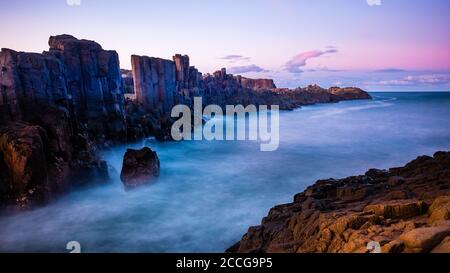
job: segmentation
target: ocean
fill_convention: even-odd
[[[65,245],[70,241],[79,241],[84,252],[223,252],[241,238],[250,226],[257,225],[273,206],[290,202],[294,196],[319,179],[338,178],[362,174],[371,168],[387,168],[403,165],[421,155],[431,155],[438,150],[450,150],[450,93],[424,92],[400,93],[371,93],[375,100],[353,101],[309,106],[290,112],[280,112],[280,146],[276,152],[260,152],[260,143],[244,141],[193,141],[160,143],[153,140],[117,147],[104,152],[103,156],[110,166],[112,182],[106,184],[75,190],[43,208],[14,215],[0,215],[0,252],[68,252]],[[123,155],[128,147],[139,148],[148,145],[157,152],[161,161],[161,176],[155,183],[132,190],[125,190],[119,178]]]

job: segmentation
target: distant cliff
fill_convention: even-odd
[[[225,68],[210,74],[202,74],[195,67],[190,65],[189,56],[176,54],[171,60],[152,57],[132,55],[131,59],[133,75],[134,89],[136,100],[127,102],[127,114],[128,134],[129,138],[136,139],[148,134],[152,134],[163,140],[170,139],[170,110],[177,104],[184,104],[192,107],[194,97],[202,97],[204,105],[213,104],[221,106],[241,104],[245,106],[250,105],[278,105],[281,110],[291,110],[308,104],[338,102],[343,100],[366,99],[372,99],[368,93],[358,88],[341,88],[335,87],[328,89],[324,89],[316,85],[304,88],[288,89],[278,89],[272,79],[251,79],[240,76],[235,76],[227,73]],[[150,117],[142,114],[151,113]]]
[[[432,157],[422,156],[403,167],[386,170],[370,170],[364,175],[335,180],[331,179],[318,181],[303,192],[295,196],[293,203],[277,206],[272,209],[259,226],[251,227],[239,243],[230,248],[227,252],[258,253],[355,253],[368,253],[367,245],[372,241],[378,243],[383,253],[442,252],[447,254],[450,250],[450,152],[438,152]]]
[[[167,115],[174,105],[180,103],[188,105],[192,105],[194,97],[202,97],[205,104],[216,104],[221,106],[241,104],[245,106],[250,104],[259,105],[279,105],[281,110],[291,110],[307,104],[336,102],[344,100],[363,99],[372,99],[368,93],[358,88],[342,88],[334,87],[326,90],[315,85],[306,88],[288,89],[278,89],[272,79],[252,79],[228,74],[224,68],[211,74],[202,75],[194,66],[190,66],[190,61],[188,55],[174,55],[173,60],[168,60],[151,57],[134,55],[131,57],[133,72],[134,89],[137,102],[144,107],[163,115]]]

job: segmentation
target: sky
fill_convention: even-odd
[[[278,87],[293,87],[318,84],[324,87],[337,86],[357,86],[369,91],[435,91],[450,90],[450,0],[158,0],[0,0],[0,47],[21,51],[40,52],[48,49],[49,35],[70,34],[82,39],[95,40],[105,48],[118,51],[122,68],[131,68],[130,56],[134,54],[160,57],[170,59],[177,53],[190,55],[191,63],[204,73],[210,73],[225,66],[230,73],[256,78],[273,78]]]

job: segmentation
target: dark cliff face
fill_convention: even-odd
[[[121,69],[122,84],[124,92],[124,94],[134,94],[134,84],[132,72],[131,70]]]
[[[131,59],[133,70],[133,78],[135,85],[136,98],[137,102],[150,110],[160,113],[166,113],[170,111],[174,104],[174,99],[176,88],[176,75],[174,62],[158,58],[144,57],[133,55]]]
[[[340,252],[367,252],[367,244],[372,241],[378,242],[383,253],[420,252],[429,252],[450,251],[450,152],[438,152],[432,157],[424,156],[420,157],[401,168],[395,168],[388,170],[370,170],[364,175],[337,180],[333,179],[318,181],[303,192],[295,196],[293,203],[278,206],[272,209],[259,226],[250,228],[239,243],[230,248],[228,252],[267,252],[271,253]]]
[[[107,170],[105,162],[99,159],[94,139],[104,143],[108,140],[125,140],[126,133],[124,101],[118,54],[113,51],[105,51],[95,42],[77,39],[69,35],[53,36],[49,39],[50,50],[42,54],[19,52],[3,48],[0,54],[1,75],[0,80],[0,164],[4,175],[0,176],[1,194],[0,206],[13,205],[24,207],[49,200],[53,195],[63,192],[73,185],[80,184],[84,179],[91,180],[96,178],[107,180]]]
[[[95,42],[84,40],[79,40],[69,35],[51,36],[49,42],[50,50],[42,54],[18,52],[4,48],[0,53],[0,65],[2,70],[0,82],[1,88],[0,112],[2,116],[0,121],[29,121],[40,115],[36,108],[43,106],[59,107],[69,112],[72,119],[86,125],[97,137],[110,139],[123,138],[125,133],[124,101],[118,56],[115,51],[105,51]]]
[[[43,54],[53,56],[61,62],[65,69],[65,78],[67,85],[67,91],[75,116],[82,122],[87,124],[88,128],[97,134],[102,134],[108,139],[115,139],[125,137],[124,99],[118,54],[114,51],[104,51],[100,45],[92,41],[80,40],[68,35],[50,37],[49,43],[50,47],[50,51]]]

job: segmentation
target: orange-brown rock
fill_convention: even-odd
[[[317,253],[368,253],[367,244],[374,241],[380,244],[382,252],[391,253],[449,252],[450,221],[449,216],[450,194],[450,152],[438,152],[432,157],[422,156],[403,167],[387,170],[370,170],[364,175],[337,180],[333,179],[320,181],[294,197],[293,203],[278,206],[272,209],[260,226],[250,228],[241,240],[227,251],[246,253],[262,252],[277,253],[283,252],[298,253],[312,252]]]

